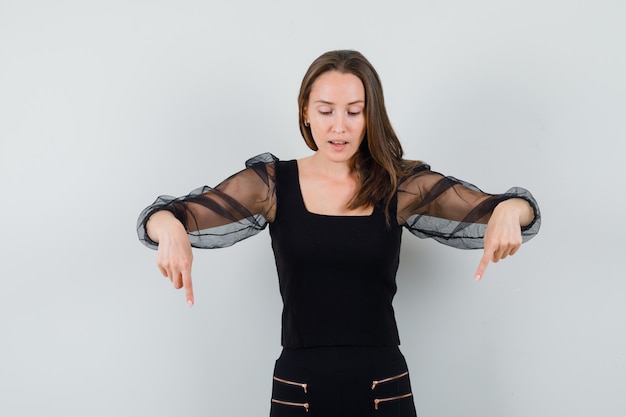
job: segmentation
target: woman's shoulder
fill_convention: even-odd
[[[271,165],[269,164],[278,165],[290,165],[297,164],[298,160],[294,158],[290,159],[281,159],[276,156],[270,152],[265,152],[249,158],[245,162],[245,167],[248,168],[260,165]]]
[[[246,160],[245,164],[246,168],[253,167],[251,166],[257,165],[264,164],[262,165],[270,164],[274,164],[280,161],[278,157],[273,154],[269,152],[266,152],[259,154]]]
[[[295,159],[282,160],[270,152],[265,152],[250,158],[245,161],[245,169],[239,172],[244,176],[249,177],[254,179],[261,178],[266,185],[276,182],[278,180],[279,172],[281,177],[292,177],[297,171],[297,160]]]
[[[428,172],[431,170],[430,165],[421,160],[402,160],[402,166],[400,172],[399,178],[399,182],[403,182],[412,177],[421,173]]]

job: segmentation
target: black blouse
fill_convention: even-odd
[[[515,187],[502,194],[487,194],[470,184],[432,171],[428,165],[419,166],[412,175],[402,180],[390,207],[391,223],[387,224],[381,202],[369,216],[330,216],[311,213],[306,210],[301,194],[296,161],[280,161],[268,152],[247,161],[246,168],[227,179],[214,188],[202,187],[183,197],[161,196],[141,213],[137,227],[139,239],[148,247],[158,247],[147,235],[146,223],[151,214],[159,210],[170,210],[187,228],[192,246],[200,248],[215,248],[226,247],[260,232],[269,223],[283,303],[282,344],[286,347],[303,347],[337,345],[386,346],[400,344],[391,303],[396,291],[395,276],[397,270],[402,226],[418,237],[429,237],[451,246],[464,249],[482,248],[487,221],[497,203],[510,198],[523,198],[531,204],[535,215],[533,221],[522,229],[523,242],[537,234],[540,226],[540,213],[536,201],[527,190]]]

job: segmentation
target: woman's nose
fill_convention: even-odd
[[[345,124],[345,119],[343,115],[341,114],[337,114],[333,126],[333,133],[343,133],[346,131]]]

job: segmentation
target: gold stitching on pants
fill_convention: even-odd
[[[276,377],[275,375],[273,378],[273,379],[279,382],[290,385],[299,386],[303,388],[305,394],[306,392],[307,394],[307,385],[306,383],[302,383],[290,381]]]
[[[379,404],[381,403],[393,401],[405,398],[411,397],[413,393],[409,393],[403,395],[392,397],[378,399],[374,399],[374,405],[375,410],[379,410]]]
[[[303,407],[307,413],[308,411],[309,413],[309,403],[300,403],[290,402],[279,400],[273,398],[270,400],[274,403],[290,406]]]
[[[373,390],[375,389],[377,385],[384,383],[390,382],[408,375],[408,371],[404,372],[404,373],[394,376],[380,380],[373,381],[371,389]]]

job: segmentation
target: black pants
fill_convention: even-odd
[[[405,359],[397,347],[322,347],[303,349],[284,349],[275,364],[270,417],[287,417],[296,416],[321,417],[416,417],[416,413]]]

